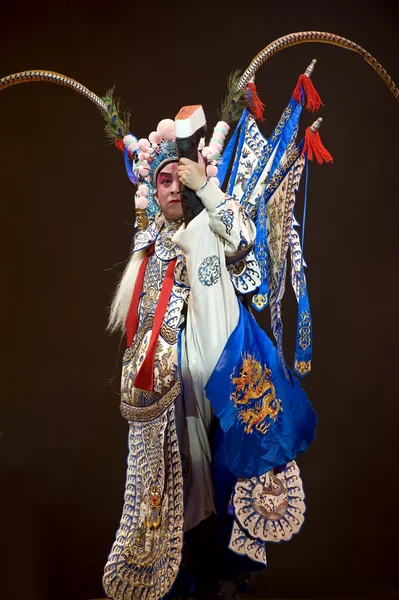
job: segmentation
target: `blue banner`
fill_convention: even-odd
[[[317,416],[298,380],[290,371],[288,380],[285,374],[274,345],[247,310],[240,303],[240,316],[238,325],[231,335],[215,368],[205,388],[206,393],[224,432],[224,450],[228,467],[239,478],[249,478],[260,475],[276,467],[283,465],[292,460],[300,453],[305,451],[314,438]]]

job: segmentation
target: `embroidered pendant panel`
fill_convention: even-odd
[[[266,542],[277,542],[290,540],[292,536],[298,533],[304,521],[304,515],[306,508],[304,501],[305,496],[298,466],[295,461],[291,461],[279,472],[275,469],[263,475],[249,479],[239,479],[236,484],[233,495],[232,503],[237,523],[237,527],[251,539]]]
[[[251,538],[246,531],[241,528],[236,519],[233,524],[232,532],[229,544],[229,549],[235,553],[242,556],[246,556],[253,561],[261,563],[266,566],[267,562],[265,542],[260,540]]]
[[[123,512],[118,531],[104,570],[103,584],[107,596],[115,600],[159,600],[170,590],[177,575],[181,561],[183,520],[183,490],[182,473],[176,427],[174,406],[170,405],[161,415],[149,422],[130,422],[129,435],[129,453]]]
[[[287,262],[285,261],[283,266],[283,270],[280,288],[278,288],[275,279],[269,275],[269,301],[271,320],[271,328],[276,341],[278,356],[286,377],[289,381],[290,378],[283,350],[283,326],[282,317],[281,300],[285,291],[286,272]]]
[[[271,275],[275,280],[276,284],[280,285],[281,276],[289,245],[294,218],[293,212],[296,193],[298,189],[305,161],[305,157],[300,157],[286,175],[281,184],[271,196],[266,205],[267,219],[267,240],[270,259],[270,263],[269,267]]]
[[[306,278],[303,269],[303,262],[302,251],[298,232],[292,226],[290,237],[290,247],[291,269],[291,282],[298,304],[301,297],[305,297],[306,291]]]
[[[283,159],[281,167],[276,169],[270,177],[266,186],[266,203],[270,197],[276,189],[280,186],[281,182],[286,175],[288,170],[289,170],[300,155],[300,150],[298,146],[296,146],[296,141],[297,131],[288,145],[285,153],[286,159]]]

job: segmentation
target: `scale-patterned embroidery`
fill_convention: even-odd
[[[303,487],[298,467],[295,461],[291,461],[279,472],[271,471],[258,477],[238,480],[234,491],[232,504],[241,532],[251,539],[266,542],[274,542],[287,541],[299,531],[304,521],[305,508]]]
[[[183,484],[173,404],[160,416],[149,423],[131,423],[129,435],[129,453],[124,504],[120,525],[105,568],[103,582],[106,595],[117,600],[155,600],[164,596],[170,589],[177,575],[181,559],[183,518]]]

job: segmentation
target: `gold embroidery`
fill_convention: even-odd
[[[311,360],[307,361],[299,361],[295,360],[295,370],[302,375],[304,375],[310,372],[311,370]]]
[[[180,330],[169,326],[164,322],[163,322],[161,326],[160,334],[161,336],[168,344],[172,345],[176,343],[178,338],[178,335]]]
[[[247,408],[241,408],[238,414],[239,418],[244,424],[244,429],[246,433],[252,433],[254,428],[263,434],[265,434],[271,424],[265,422],[267,417],[276,421],[278,413],[283,410],[281,404],[281,400],[276,398],[276,394],[274,386],[271,380],[272,374],[271,370],[264,365],[263,370],[260,363],[253,358],[250,354],[243,355],[243,361],[237,377],[234,377],[234,370],[230,377],[235,387],[234,392],[230,395],[230,399],[234,401],[235,408],[242,405],[250,405],[252,400],[252,406]]]
[[[310,315],[309,311],[305,310],[301,314],[299,326],[299,344],[303,350],[309,347],[311,343],[311,328]]]
[[[270,179],[267,185],[267,192],[270,192],[276,189],[280,184],[283,178],[286,174],[288,170],[299,156],[299,151],[297,146],[288,157],[286,162],[281,170],[277,170]]]
[[[147,529],[159,529],[161,522],[161,507],[162,495],[161,490],[159,486],[152,486],[149,491],[149,508],[148,513],[146,519],[146,523]]]
[[[274,132],[272,137],[272,141],[275,141],[282,131],[285,125],[288,121],[292,113],[292,107],[289,105],[284,111]]]
[[[286,513],[288,505],[287,494],[287,490],[284,484],[279,477],[275,475],[273,470],[266,474],[269,481],[266,485],[266,480],[259,494],[254,497],[252,506],[256,512],[264,518],[271,521],[278,521]],[[279,501],[270,503],[268,501],[270,496],[277,499]]]
[[[145,210],[136,208],[135,213],[136,218],[137,226],[139,230],[145,230],[148,228],[148,224],[149,224],[147,216],[145,212]]]
[[[267,295],[261,294],[263,293],[258,293],[253,297],[252,302],[257,309],[262,310],[267,304],[268,300]]]

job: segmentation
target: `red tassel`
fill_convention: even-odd
[[[263,122],[265,121],[263,114],[265,105],[260,99],[257,93],[256,86],[254,82],[249,82],[247,85],[247,89],[249,90],[250,98],[248,99],[249,105],[251,112],[256,120]]]
[[[305,95],[307,100],[306,109],[313,112],[317,111],[323,103],[321,101],[320,97],[311,80],[307,75],[301,74],[298,79],[298,81],[293,94],[294,99],[300,104],[304,105]]]
[[[116,148],[122,152],[124,152],[124,148],[125,148],[124,144],[123,139],[119,139],[119,140],[115,142],[115,144]]]
[[[314,157],[320,166],[324,162],[333,162],[333,158],[326,148],[323,145],[318,131],[314,132],[311,131],[311,127],[307,127],[305,135],[305,140],[302,152],[302,155],[307,155],[308,159],[313,161]]]

